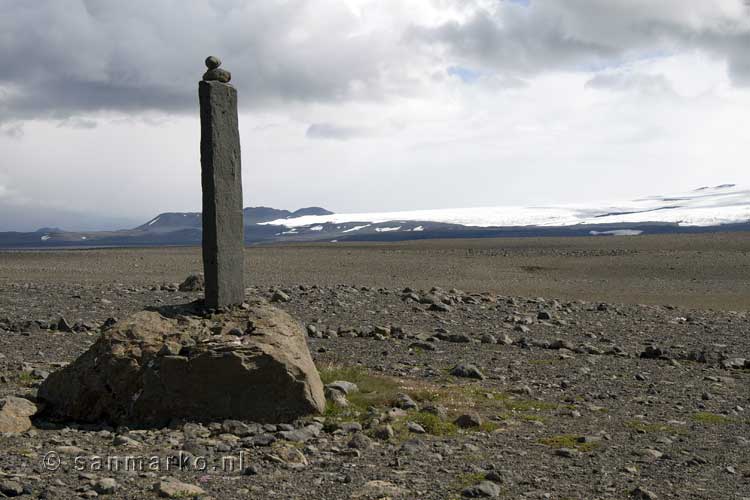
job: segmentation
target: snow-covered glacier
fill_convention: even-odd
[[[606,224],[667,223],[687,227],[703,227],[750,222],[750,189],[732,184],[724,184],[712,187],[703,187],[687,193],[667,196],[653,196],[620,203],[596,203],[576,205],[532,206],[508,206],[438,209],[366,213],[339,213],[327,215],[280,219],[264,223],[292,228],[324,224],[366,223],[371,224],[390,222],[410,222],[423,221],[475,227],[553,227]]]

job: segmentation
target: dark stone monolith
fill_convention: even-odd
[[[211,309],[239,304],[244,301],[244,259],[243,255],[244,241],[243,202],[241,176],[241,161],[236,89],[227,83],[231,77],[228,71],[217,69],[220,62],[215,58],[208,58],[206,62],[209,69],[199,84],[199,91],[201,126],[201,154],[203,205],[202,215],[203,221],[202,245],[205,281],[205,305]],[[216,72],[221,72],[221,79],[216,76]]]

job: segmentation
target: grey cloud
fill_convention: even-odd
[[[346,140],[358,137],[365,135],[365,131],[359,128],[343,126],[327,123],[316,123],[309,126],[306,132],[306,137],[310,139],[323,139]]]
[[[62,2],[55,0],[3,0],[3,13],[0,22],[0,120],[48,117],[63,119],[84,112],[107,110],[130,112],[153,110],[172,112],[195,112],[197,82],[204,71],[203,60],[209,54],[219,55],[233,75],[233,83],[241,92],[241,106],[252,107],[268,105],[281,101],[337,101],[351,98],[355,90],[358,95],[380,96],[383,49],[376,35],[351,38],[347,30],[353,23],[352,15],[342,3],[323,12],[325,2],[296,0],[284,2],[248,2],[241,0],[214,0],[209,2],[194,0],[73,0]],[[322,15],[315,23],[308,23],[316,14]]]
[[[0,132],[7,137],[15,139],[21,138],[24,135],[23,124],[19,122],[13,122],[8,124],[0,124]],[[2,193],[1,189],[0,193]]]
[[[90,212],[86,213],[56,208],[41,207],[38,203],[30,204],[19,204],[4,199],[2,185],[0,185],[0,231],[34,231],[43,227],[54,227],[72,231],[86,231],[124,229],[132,228],[144,222],[142,219],[119,216],[111,216]]]
[[[435,26],[413,25],[409,34],[411,38],[431,46],[437,45],[445,48],[449,57],[460,62],[464,61],[519,75],[533,75],[551,70],[594,71],[618,66],[627,61],[685,50],[700,49],[727,59],[730,78],[737,85],[750,85],[750,52],[746,50],[750,42],[750,12],[743,0],[708,0],[688,3],[683,0],[664,0],[655,3],[636,0],[572,0],[564,2],[532,1],[527,7],[508,2],[498,2],[488,9],[489,1],[465,0],[466,19],[462,22],[450,21]]]
[[[434,0],[439,4],[465,9],[465,19],[427,27],[414,18],[406,34],[397,31],[409,21],[394,18],[393,27],[356,31],[358,20],[345,3],[322,0],[251,1],[243,0],[4,0],[0,23],[0,122],[46,117],[57,120],[109,110],[135,114],[151,110],[172,113],[196,113],[196,84],[203,71],[202,60],[211,53],[222,58],[240,92],[240,105],[246,108],[270,107],[289,102],[335,103],[352,100],[381,99],[390,95],[420,95],[420,82],[411,75],[457,64],[478,69],[484,81],[496,76],[495,86],[500,89],[519,87],[523,79],[550,70],[602,70],[645,55],[700,47],[726,58],[730,77],[738,85],[750,85],[750,24],[739,0],[659,0],[568,0],[564,2],[533,0],[528,4],[483,0]]]
[[[91,129],[96,128],[98,124],[96,121],[83,118],[75,117],[70,117],[58,123],[58,128],[66,127],[76,129]]]
[[[601,90],[627,91],[634,90],[649,94],[669,94],[673,93],[673,89],[671,85],[664,75],[657,75],[633,73],[600,73],[585,83],[586,88]]]

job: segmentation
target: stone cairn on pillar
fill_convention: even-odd
[[[51,374],[39,388],[38,395],[48,419],[136,426],[164,426],[174,420],[212,421],[230,419],[269,423],[288,422],[303,416],[322,412],[325,404],[322,384],[307,347],[304,330],[292,317],[259,298],[246,298],[243,279],[244,247],[240,144],[239,138],[236,89],[230,83],[231,75],[215,56],[205,60],[208,69],[199,83],[201,130],[201,174],[203,193],[203,257],[205,281],[205,299],[203,303],[142,311],[107,328],[89,350],[69,365]]]

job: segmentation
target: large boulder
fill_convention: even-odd
[[[106,330],[92,347],[71,364],[49,376],[39,388],[38,397],[44,404],[47,418],[85,422],[105,421],[117,425],[164,426],[173,418],[203,421],[231,419],[261,422],[287,422],[301,416],[322,412],[325,404],[322,384],[309,352],[302,327],[288,314],[259,299],[241,308],[205,316],[188,308],[140,312]]]

